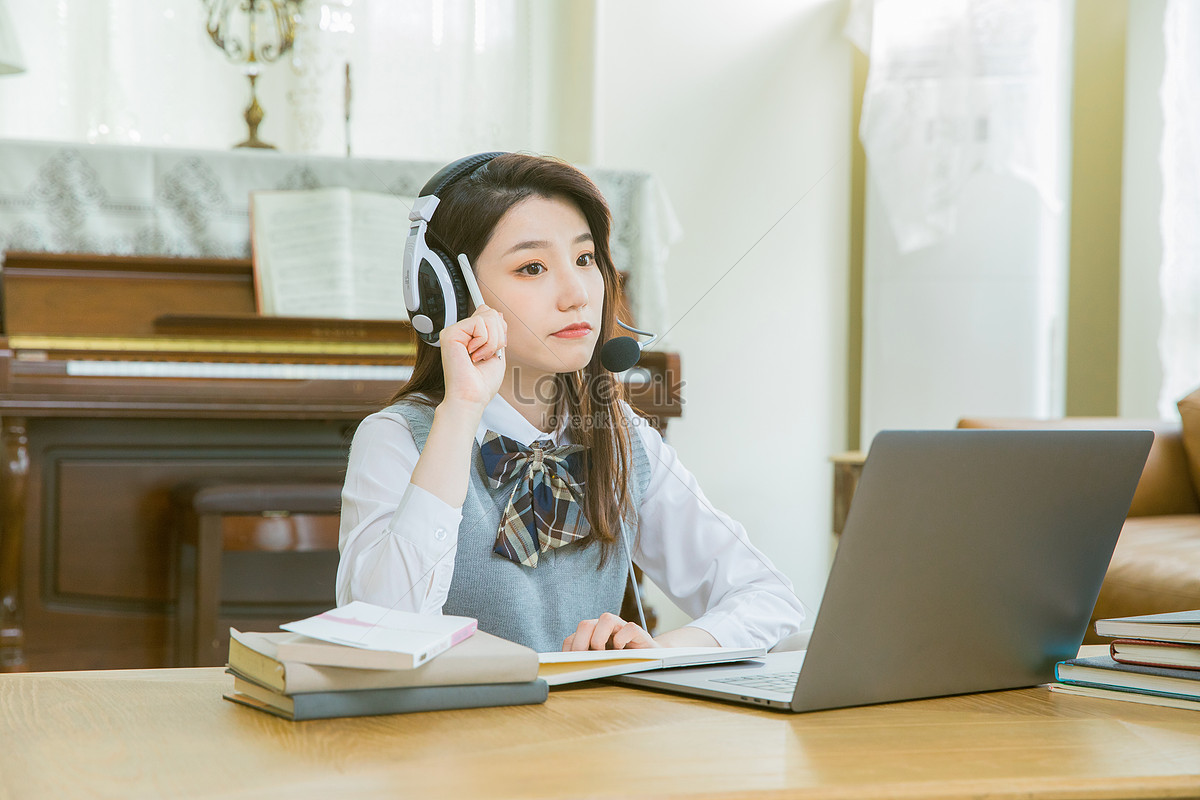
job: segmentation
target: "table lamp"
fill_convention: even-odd
[[[248,127],[248,138],[234,147],[243,147],[273,149],[275,147],[260,140],[257,131],[265,114],[257,99],[256,80],[263,66],[275,62],[293,47],[301,0],[204,0],[207,12],[206,29],[213,42],[224,52],[230,61],[240,66],[250,81],[251,101],[244,114]]]

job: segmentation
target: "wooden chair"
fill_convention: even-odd
[[[232,581],[223,581],[223,556],[228,553],[261,554],[243,585],[251,584],[252,603],[261,619],[263,608],[276,624],[328,609],[334,605],[333,591],[337,556],[341,484],[326,483],[276,484],[181,486],[172,493],[178,539],[176,557],[178,601],[175,627],[176,661],[180,666],[212,666],[227,663],[228,635],[217,626]],[[295,557],[281,555],[298,553],[320,554],[317,564],[308,563],[303,575],[297,574]]]

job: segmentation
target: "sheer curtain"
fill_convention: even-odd
[[[530,109],[540,99],[532,74],[531,0],[304,0],[297,46],[287,58],[263,69],[258,95],[267,115],[260,136],[285,151],[344,155],[345,64],[350,63],[353,88],[351,134],[354,155],[439,160],[483,149],[535,149],[545,139]],[[205,33],[203,0],[41,0],[9,4],[29,71],[0,81],[0,137],[102,143],[225,149],[245,137],[244,109],[250,92],[244,74],[224,58]]]
[[[412,158],[447,160],[476,151],[499,149],[531,149],[540,139],[540,132],[533,129],[533,93],[532,56],[535,45],[531,38],[529,0],[426,0],[422,2],[395,2],[391,0],[359,0],[362,10],[356,12],[353,144],[355,154],[381,156],[401,152]]]
[[[536,148],[544,138],[531,112],[538,89],[532,72],[533,55],[540,44],[532,35],[531,0],[429,0],[402,2],[391,0],[305,0],[303,20],[293,58],[289,93],[296,152],[344,154],[347,134],[354,156],[447,160],[476,150]],[[344,123],[347,63],[350,67],[350,125]]]
[[[245,76],[228,64],[206,36],[202,0],[158,0],[149,6],[142,0],[51,0],[8,4],[27,62],[27,72],[0,82],[0,137],[107,144],[227,148],[244,137],[246,126],[240,115],[249,99]],[[280,104],[263,98],[269,114],[276,112],[275,124],[283,123]]]
[[[1161,219],[1163,261],[1160,274],[1163,319],[1158,342],[1163,369],[1163,382],[1159,399],[1159,412],[1165,418],[1177,417],[1176,402],[1200,385],[1200,6],[1192,0],[1168,0],[1164,22],[1165,66],[1160,96],[1163,110],[1163,137],[1160,157],[1163,193]]]
[[[1043,0],[854,0],[845,33],[871,60],[864,94],[860,135],[870,166],[870,178],[884,204],[900,250],[906,254],[950,239],[958,227],[958,215],[970,183],[983,173],[1010,175],[1034,186],[1047,208],[1056,213],[1062,208],[1058,182],[1063,116],[1058,108],[1063,46],[1063,3]]]

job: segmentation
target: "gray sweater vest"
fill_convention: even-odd
[[[516,484],[516,478],[493,491],[489,486],[478,443],[473,442],[471,471],[462,512],[454,569],[444,613],[476,618],[481,630],[544,652],[561,650],[563,639],[575,632],[579,621],[598,618],[604,612],[619,613],[627,581],[628,569],[628,544],[636,533],[636,524],[625,523],[621,541],[604,566],[600,568],[600,546],[572,544],[540,554],[537,567],[529,569],[493,552],[501,515]],[[434,407],[403,400],[385,411],[402,415],[408,423],[418,450],[423,451],[433,419]],[[636,431],[630,431],[634,470],[630,488],[634,509],[638,508],[649,484],[650,468],[646,451]]]

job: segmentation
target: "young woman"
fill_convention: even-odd
[[[618,333],[615,320],[625,309],[609,247],[610,215],[601,193],[583,173],[559,160],[503,153],[443,188],[427,235],[448,253],[465,255],[484,300],[469,317],[440,331],[438,348],[419,342],[413,375],[385,409],[366,418],[353,437],[343,497],[337,591],[338,605],[358,599],[391,608],[475,617],[482,630],[546,651],[666,646],[770,646],[811,624],[789,581],[750,543],[742,526],[711,506],[670,445],[621,398],[621,384],[600,364],[600,345]],[[695,621],[653,638],[639,625],[618,616],[629,570],[630,547],[634,562]]]

